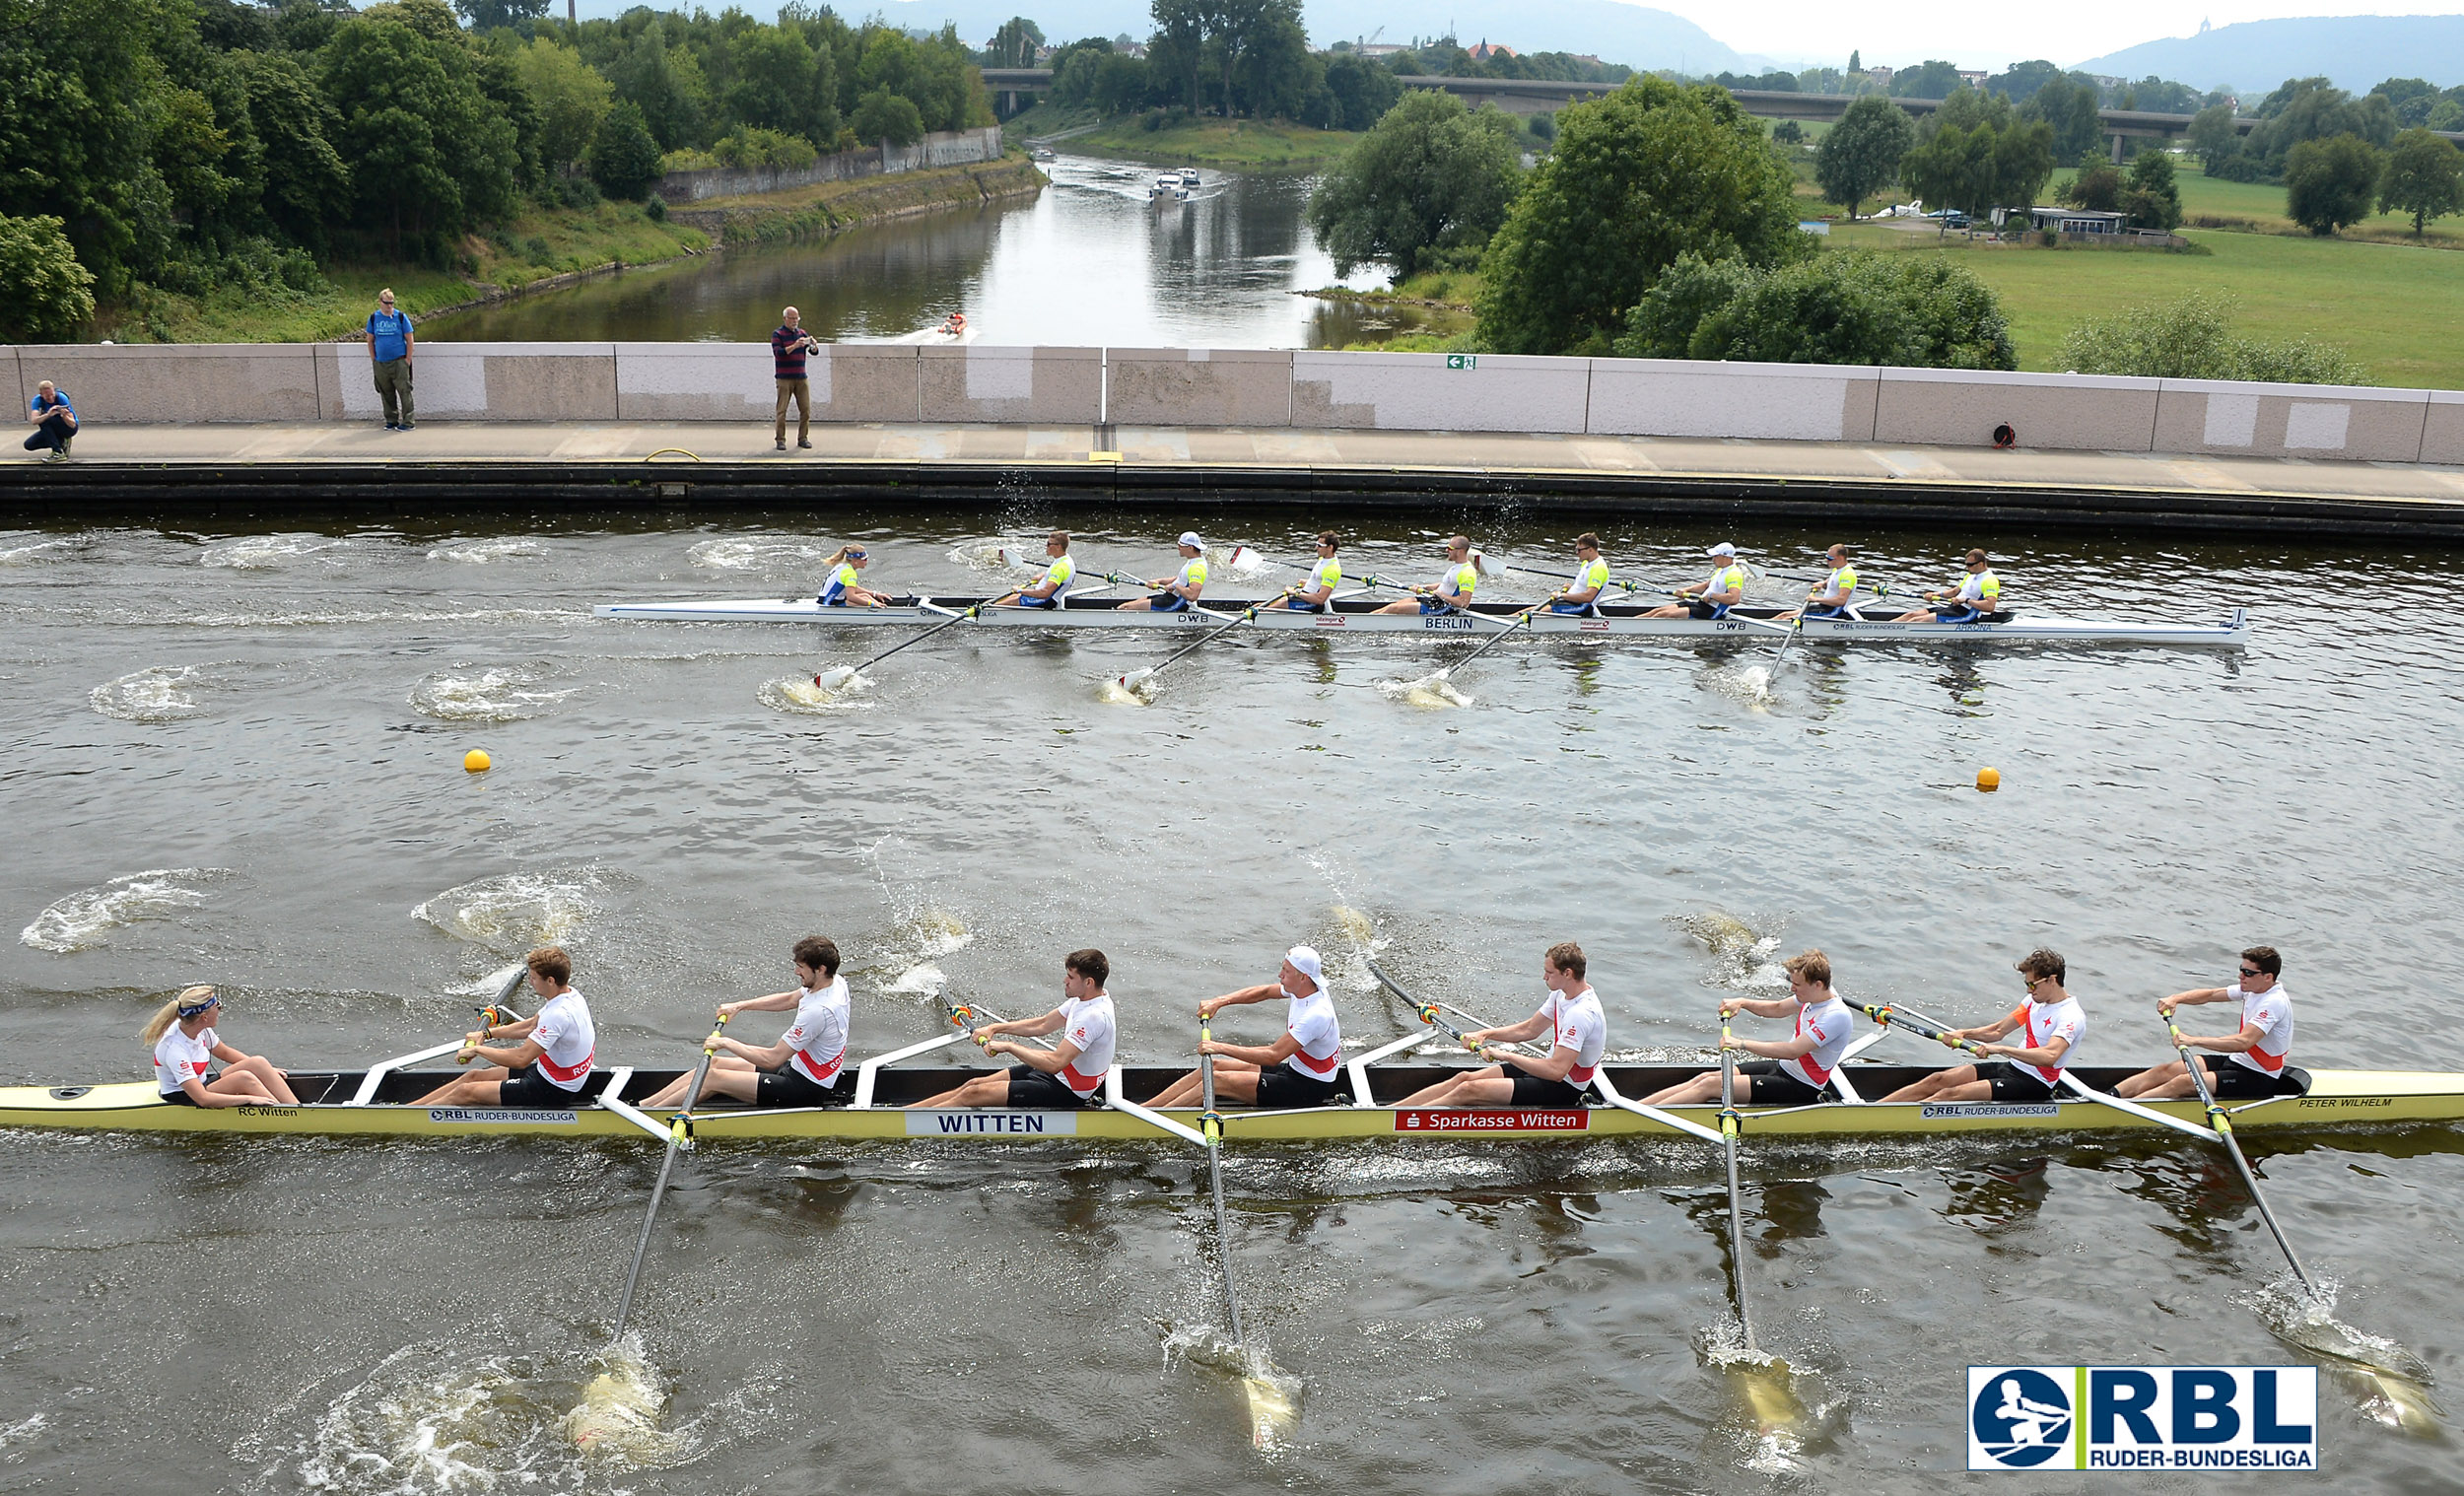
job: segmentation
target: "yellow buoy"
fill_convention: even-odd
[[[487,772],[492,766],[492,758],[485,750],[473,749],[467,752],[463,760],[463,767],[467,773],[476,774]]]
[[[1986,767],[1979,770],[1976,780],[1976,788],[1983,792],[1991,792],[1997,790],[2001,782],[2001,776],[1998,768]]]

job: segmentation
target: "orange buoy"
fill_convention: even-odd
[[[2001,776],[1998,768],[1984,767],[1978,773],[1976,779],[1976,788],[1982,792],[1992,792],[1998,789],[2001,782]]]

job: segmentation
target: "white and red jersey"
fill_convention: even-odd
[[[1801,1057],[1779,1061],[1784,1070],[1817,1090],[1827,1084],[1853,1035],[1853,1016],[1844,1001],[1834,992],[1824,1000],[1812,1004],[1799,1003],[1794,1038],[1814,1038],[1816,1048]]]
[[[1606,1041],[1606,1017],[1596,989],[1588,986],[1572,995],[1552,991],[1540,1010],[1552,1022],[1551,1048],[1572,1050],[1577,1057],[1563,1080],[1578,1089],[1589,1086],[1597,1073]]]
[[[1116,1010],[1110,993],[1099,991],[1093,998],[1065,1000],[1060,1010],[1063,1019],[1060,1035],[1079,1052],[1057,1076],[1081,1098],[1094,1096],[1102,1086],[1113,1065],[1116,1046]]]
[[[584,997],[570,987],[541,1006],[531,1038],[543,1053],[535,1064],[541,1074],[561,1089],[579,1092],[592,1069],[595,1046],[595,1029]]]
[[[213,1052],[220,1044],[217,1032],[211,1025],[192,1038],[175,1022],[155,1046],[152,1062],[160,1093],[167,1096],[183,1091],[186,1080],[205,1081]]]
[[[2249,992],[2237,985],[2224,989],[2227,999],[2238,999],[2242,1005],[2241,1028],[2261,1030],[2259,1039],[2251,1050],[2226,1055],[2229,1059],[2272,1076],[2281,1073],[2288,1059],[2293,1033],[2293,1020],[2290,998],[2281,979],[2263,992]]]
[[[845,978],[836,978],[822,989],[805,989],[793,1023],[781,1040],[793,1050],[787,1064],[824,1087],[836,1085],[844,1062],[850,1024],[850,999]]]
[[[1337,1075],[1340,1062],[1340,1041],[1338,1020],[1330,995],[1322,988],[1303,997],[1283,992],[1290,999],[1287,1008],[1287,1031],[1300,1046],[1283,1063],[1295,1073],[1319,1081],[1333,1081]]]
[[[2010,1062],[2021,1070],[2035,1075],[2050,1088],[2059,1085],[2063,1072],[2076,1061],[2086,1025],[2084,1010],[2075,996],[2067,996],[2061,1001],[2041,1005],[2029,997],[2009,1015],[2019,1027],[2020,1032],[2005,1042],[2021,1049],[2041,1050],[2057,1037],[2069,1043],[2056,1065],[2047,1067],[2014,1059]]]

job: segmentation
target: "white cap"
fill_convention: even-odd
[[[1286,955],[1286,961],[1311,981],[1322,992],[1326,986],[1321,956],[1314,948],[1303,945],[1291,948]]]
[[[1179,538],[1178,544],[1184,546],[1203,551],[1203,543],[1196,532],[1186,531]]]
[[[1736,549],[1733,543],[1723,542],[1709,549],[1706,554],[1715,557],[1725,556],[1733,558],[1736,554]]]

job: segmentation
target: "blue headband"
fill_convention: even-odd
[[[176,1008],[177,1014],[181,1019],[192,1018],[219,1006],[219,995],[209,992],[203,1000],[193,1004],[179,1003]]]

